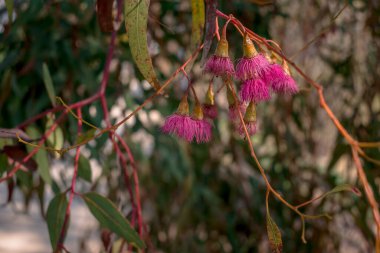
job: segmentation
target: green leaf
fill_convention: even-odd
[[[274,221],[271,217],[268,208],[267,210],[267,228],[268,238],[273,252],[278,253],[282,252],[282,238],[281,233],[278,227]]]
[[[122,237],[128,242],[132,244],[141,249],[145,247],[145,243],[141,240],[139,236],[129,223],[117,209],[115,205],[108,199],[94,192],[90,192],[83,195],[82,196],[88,207],[91,212],[101,225],[109,229],[121,237]]]
[[[64,137],[62,129],[58,126],[53,133],[50,134],[47,140],[50,145],[54,148],[59,150],[62,149],[64,142]],[[53,114],[48,114],[47,116],[47,120],[45,128],[46,130],[52,128],[50,127],[54,124],[55,118]],[[59,154],[57,153],[56,154],[59,158]]]
[[[43,75],[43,79],[45,86],[46,89],[50,100],[51,100],[53,106],[57,105],[56,104],[56,99],[55,91],[50,73],[47,65],[45,64],[47,63],[43,63],[42,67]]]
[[[78,176],[85,180],[89,182],[91,182],[92,176],[92,172],[90,163],[88,159],[82,155],[80,155],[78,163]]]
[[[191,46],[192,50],[196,49],[200,44],[201,42],[204,29],[205,21],[205,11],[204,0],[191,0],[192,12],[192,27]]]
[[[45,182],[46,183],[50,185],[52,180],[51,177],[49,169],[50,169],[47,151],[41,148],[35,155],[35,159],[38,165],[38,171],[41,176]],[[37,139],[41,137],[40,133],[39,132],[36,127],[32,126],[29,126],[26,130],[26,132],[30,138],[35,139]],[[27,145],[26,146],[29,154],[34,148],[34,147]]]
[[[9,20],[8,22],[9,24],[12,23],[13,19],[13,14],[14,0],[5,0],[5,2],[8,14],[8,20]]]
[[[150,0],[125,0],[125,21],[126,29],[129,40],[129,44],[133,58],[141,73],[148,82],[157,90],[161,87],[155,73],[150,55],[149,55],[147,39],[147,30],[148,12]]]
[[[48,228],[51,244],[53,251],[56,250],[57,245],[60,238],[61,231],[63,227],[66,211],[68,204],[65,193],[60,193],[55,196],[51,201],[48,207],[47,212],[47,216],[46,214]]]

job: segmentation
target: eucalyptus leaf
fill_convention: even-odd
[[[82,155],[80,155],[78,163],[78,176],[83,179],[89,182],[91,182],[92,176],[92,172],[90,163],[88,159]]]
[[[148,13],[150,2],[149,0],[125,0],[125,21],[126,29],[129,40],[129,44],[132,55],[135,62],[141,73],[148,82],[157,90],[160,88],[160,84],[157,78],[153,67],[152,60],[149,54],[148,47],[147,39],[147,35]]]
[[[64,142],[64,135],[62,130],[58,125],[55,130],[49,136],[47,140],[50,145],[55,149],[59,150],[62,149]],[[45,128],[47,130],[54,124],[55,118],[53,114],[48,114],[47,116],[47,120]]]
[[[38,171],[41,176],[45,182],[46,183],[50,185],[52,180],[51,178],[50,171],[50,167],[48,159],[48,155],[47,151],[42,148],[40,148],[34,157],[38,165]],[[37,129],[37,128],[32,125],[26,129],[26,133],[33,139],[37,139],[41,137],[41,135]],[[34,150],[35,147],[29,145],[26,145],[29,154],[32,150]]]
[[[108,199],[94,192],[90,192],[83,195],[82,196],[90,211],[103,227],[110,229],[110,230],[126,240],[130,244],[134,245],[140,249],[145,248],[145,243],[141,240],[139,236],[127,220],[123,216],[118,210],[114,204]]]
[[[192,50],[193,50],[199,46],[201,42],[205,24],[205,11],[204,0],[191,0],[192,14],[192,29],[191,42],[191,46]]]
[[[65,193],[61,193],[59,194],[58,194],[53,198],[49,204],[47,211],[46,217],[50,240],[53,251],[55,252],[57,245],[59,241],[64,222],[66,211],[68,204]]]
[[[49,69],[46,63],[43,63],[42,67],[42,71],[43,79],[49,98],[53,106],[56,106],[56,95],[52,79],[50,73]]]

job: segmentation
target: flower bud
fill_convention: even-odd
[[[252,41],[249,37],[247,33],[245,33],[243,41],[243,56],[246,58],[251,58],[255,57],[258,53]]]
[[[209,105],[213,105],[215,104],[214,97],[214,93],[211,85],[210,85],[207,91],[205,99],[205,104]]]
[[[187,94],[183,96],[177,110],[177,114],[182,115],[189,115],[189,106],[187,98]]]
[[[193,110],[193,118],[197,120],[202,120],[204,117],[202,106],[198,103],[197,102]]]
[[[246,112],[244,116],[244,120],[246,123],[251,122],[255,122],[256,120],[256,106],[254,102],[250,102],[246,110]]]
[[[218,43],[215,53],[216,56],[221,57],[229,57],[229,53],[228,51],[229,49],[228,42],[225,38],[221,38],[219,42]]]

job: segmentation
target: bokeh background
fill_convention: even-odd
[[[214,123],[213,141],[208,144],[189,144],[160,132],[164,118],[175,110],[186,86],[186,79],[178,77],[168,91],[168,97],[156,99],[118,130],[127,141],[137,161],[144,221],[148,231],[148,252],[271,252],[266,234],[265,213],[265,185],[249,153],[246,143],[233,132],[227,114],[227,104],[224,91],[218,93],[219,117]],[[327,102],[342,123],[354,137],[363,141],[380,140],[380,3],[376,0],[329,1],[325,0],[237,1],[219,1],[219,9],[238,18],[244,24],[260,35],[277,41],[287,56],[294,61],[311,77],[323,85]],[[99,87],[110,35],[100,31],[96,18],[95,0],[14,1],[14,19],[11,26],[3,0],[0,5],[0,128],[13,128],[29,118],[52,107],[43,82],[42,69],[43,62],[48,65],[57,94],[68,104],[78,101],[95,93]],[[253,138],[254,146],[272,184],[290,203],[301,203],[340,184],[347,183],[360,187],[350,153],[350,149],[319,105],[319,100],[315,90],[293,71],[301,92],[293,97],[274,96],[271,100],[258,106],[259,131]],[[366,198],[342,192],[302,209],[308,214],[317,214],[327,212],[333,216],[332,220],[320,219],[307,222],[306,233],[307,245],[301,242],[301,223],[299,217],[275,199],[270,200],[271,215],[282,231],[284,252],[328,252],[363,253],[374,252],[374,223]],[[18,173],[13,201],[7,205],[7,184],[0,185],[0,252],[23,252],[51,252],[44,217],[47,205],[55,192],[69,187],[73,168],[73,153],[69,153],[58,159],[52,154],[48,154],[50,170],[53,180],[52,186],[44,185],[38,174]],[[160,80],[166,80],[190,54],[191,24],[191,1],[152,1],[149,14],[149,43],[154,65]],[[123,23],[118,33],[116,50],[112,61],[110,81],[106,93],[113,123],[122,119],[154,92],[133,63]],[[91,142],[83,148],[83,155],[91,163],[92,183],[79,179],[78,192],[95,190],[108,197],[129,217],[131,209],[129,198],[112,145],[106,135]],[[72,252],[104,252],[100,238],[100,229],[81,201],[76,199],[67,240],[67,248]],[[83,108],[83,118],[98,126],[104,126],[100,102]],[[378,201],[380,182],[379,166],[364,161],[365,171]],[[192,73],[198,93],[203,98],[210,76],[203,75],[199,60],[194,66]],[[231,57],[236,60],[241,54],[242,37],[231,26],[228,30]],[[67,146],[75,143],[76,121],[71,115],[61,125]],[[46,118],[33,125],[41,132],[45,131]],[[371,157],[380,158],[379,149],[372,149],[367,151]],[[0,139],[0,147],[15,141]],[[0,174],[12,165],[3,162]]]

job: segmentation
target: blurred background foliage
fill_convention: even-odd
[[[184,78],[177,78],[168,92],[169,97],[156,99],[118,130],[130,146],[138,164],[143,215],[148,233],[149,252],[270,252],[266,231],[265,216],[265,185],[257,170],[244,141],[234,134],[228,121],[224,91],[218,94],[217,101],[220,106],[220,116],[214,123],[214,135],[212,143],[199,145],[189,144],[160,132],[164,117],[175,111],[186,84]],[[219,1],[219,9],[226,13],[231,13],[247,26],[262,36],[273,39],[281,45],[285,54],[289,56],[308,74],[323,85],[327,102],[350,133],[361,141],[380,140],[380,3],[376,0],[329,1],[325,0],[283,1]],[[50,72],[56,93],[69,104],[93,95],[99,88],[110,36],[101,32],[97,23],[94,0],[42,1],[14,0],[14,22],[9,23],[4,3],[0,8],[1,25],[0,30],[0,128],[14,128],[29,118],[52,107],[43,82],[42,65],[46,63]],[[293,71],[302,92],[292,98],[275,96],[271,101],[258,106],[259,133],[253,138],[257,153],[274,187],[291,203],[301,203],[342,183],[357,184],[357,177],[348,146],[320,107],[316,92]],[[330,213],[333,220],[318,219],[307,222],[306,235],[308,243],[304,245],[300,238],[301,224],[298,216],[275,199],[270,200],[271,215],[282,231],[285,252],[374,252],[374,224],[367,200],[344,192],[304,208],[307,214]],[[161,1],[151,0],[148,38],[154,65],[160,80],[166,80],[190,54],[191,18],[191,1]],[[153,92],[133,63],[124,26],[120,26],[107,89],[107,100],[113,122],[122,119]],[[109,197],[129,219],[131,207],[126,187],[121,175],[121,170],[110,142],[105,135],[85,146],[83,153],[87,162],[91,161],[92,183],[79,179],[78,192],[96,190]],[[18,173],[15,188],[23,194],[26,212],[30,199],[40,202],[42,216],[52,192],[64,191],[70,184],[73,165],[73,153],[69,153],[57,160],[54,154],[48,154],[50,174],[53,180],[51,185],[45,185],[37,173]],[[83,117],[96,126],[105,126],[99,102],[83,108]],[[74,144],[76,139],[76,121],[71,115],[60,126],[63,132],[65,147]],[[365,171],[379,201],[380,167],[365,161]],[[236,60],[241,54],[242,37],[230,26],[228,34],[231,55]],[[202,98],[210,77],[202,75],[201,66],[197,61],[192,72],[199,93]],[[45,132],[47,117],[32,124],[40,133]],[[90,252],[84,236],[79,248],[71,248],[72,252]],[[11,167],[2,155],[0,174]],[[370,149],[369,156],[380,158],[379,149]],[[1,146],[12,143],[8,140],[1,140]],[[314,42],[301,51],[310,40]],[[6,191],[0,201],[6,201]],[[343,7],[342,13],[333,19]]]

